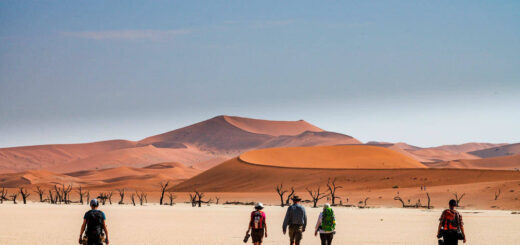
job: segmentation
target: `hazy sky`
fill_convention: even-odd
[[[428,146],[469,142],[520,142],[520,1],[256,1],[183,1],[127,1],[0,1],[0,147],[50,143],[85,142],[117,138],[135,140],[181,127],[222,114],[277,120],[306,120],[322,128],[351,135],[361,140],[402,141],[421,146]]]

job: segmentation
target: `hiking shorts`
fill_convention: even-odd
[[[262,243],[264,235],[264,229],[252,229],[251,234],[252,241],[253,243],[258,242]]]
[[[302,237],[303,229],[303,225],[289,225],[289,234],[290,242],[297,242],[301,241]]]
[[[88,236],[87,239],[87,245],[103,245],[101,240],[100,236]]]
[[[458,243],[457,231],[455,230],[452,230],[448,231],[443,231],[442,236],[443,234],[444,244],[447,245],[457,245]]]

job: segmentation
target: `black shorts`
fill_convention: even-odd
[[[263,241],[264,233],[264,229],[252,229],[251,234],[252,241],[253,243],[257,242],[261,242]]]

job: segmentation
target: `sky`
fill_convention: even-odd
[[[0,1],[0,147],[41,144],[89,142],[112,139],[136,140],[186,126],[221,114],[275,120],[305,120],[326,130],[348,134],[364,142],[371,141],[405,142],[420,146],[431,146],[471,142],[520,143],[520,1],[212,1],[126,1]]]

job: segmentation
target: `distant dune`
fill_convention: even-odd
[[[17,172],[34,169],[45,169],[57,172],[66,172],[93,169],[111,168],[121,166],[140,167],[151,164],[170,161],[181,162],[189,166],[194,166],[199,169],[208,169],[225,160],[229,159],[249,150],[272,147],[352,144],[359,144],[359,141],[350,136],[337,133],[327,132],[302,120],[296,121],[274,121],[226,116],[218,116],[211,119],[165,133],[149,137],[137,142],[118,140],[98,142],[83,144],[32,146],[7,148],[0,149],[0,173]]]
[[[482,150],[475,151],[469,152],[471,154],[482,158],[486,158],[504,156],[516,155],[520,154],[520,143],[514,143],[516,144],[501,145],[503,146],[494,147]]]
[[[255,150],[244,153],[239,157],[242,161],[254,164],[295,168],[336,168],[340,169],[361,168],[371,169],[404,168],[426,168],[423,164],[409,157],[385,148],[365,145],[343,145],[339,146],[325,146],[303,147],[274,148]]]
[[[434,163],[427,164],[428,167],[435,168],[450,168],[473,169],[479,169],[502,170],[516,170],[520,169],[520,155],[513,155],[511,156],[506,156],[486,158],[473,160],[469,160],[465,159]]]
[[[354,190],[359,191],[364,190],[385,189],[413,187],[417,187],[421,185],[436,186],[498,181],[520,180],[520,172],[512,171],[433,169],[402,169],[398,170],[392,169],[329,169],[283,168],[271,166],[250,164],[244,162],[236,157],[223,163],[173,187],[171,190],[187,192],[192,191],[196,185],[197,190],[212,192],[274,192],[275,186],[282,183],[288,186],[293,186],[298,191],[305,191],[306,187],[314,188],[318,186],[324,187],[328,178],[338,178],[338,184],[344,187],[343,191]]]
[[[156,164],[141,168],[123,167],[111,168],[99,170],[89,170],[74,172],[63,174],[42,170],[33,170],[16,173],[0,174],[0,186],[11,188],[22,186],[33,188],[37,185],[48,188],[54,185],[69,184],[76,186],[81,186],[92,189],[107,189],[114,190],[117,188],[131,188],[141,190],[157,190],[159,183],[163,182],[170,181],[172,185],[192,177],[203,171],[188,167],[182,164],[173,162]]]

